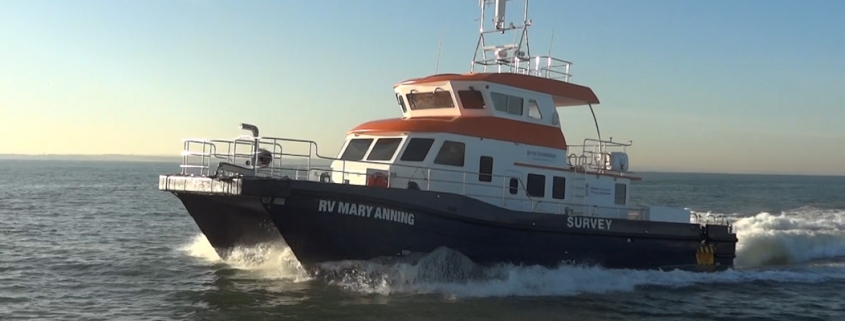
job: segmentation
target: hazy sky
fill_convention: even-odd
[[[347,130],[364,121],[401,116],[392,93],[393,83],[433,73],[441,27],[446,23],[439,72],[468,72],[477,37],[477,0],[241,1],[182,0],[166,1],[72,1],[0,0],[0,136],[0,153],[149,154],[178,154],[183,137],[235,137],[240,121],[258,124],[264,135],[309,138],[318,141],[324,154],[336,154]],[[664,0],[531,0],[532,53],[547,53],[552,28],[555,32],[552,54],[574,62],[572,82],[592,87],[602,103],[595,107],[604,137],[635,141],[629,152],[633,170],[668,170],[845,174],[845,1],[712,0],[708,1]],[[587,108],[561,109],[564,132],[571,145],[595,133]]]

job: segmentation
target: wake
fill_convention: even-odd
[[[192,256],[201,258],[211,263],[225,263],[235,268],[253,271],[256,278],[282,279],[300,282],[319,280],[349,291],[365,294],[389,295],[394,294],[440,294],[452,298],[517,296],[567,296],[590,293],[630,292],[642,287],[654,286],[673,288],[692,286],[698,284],[741,283],[758,281],[814,283],[845,279],[845,263],[829,259],[845,256],[845,211],[802,208],[776,215],[763,213],[748,217],[735,219],[733,223],[740,240],[737,247],[736,269],[714,273],[697,273],[678,270],[664,271],[614,270],[583,266],[563,266],[556,268],[529,266],[502,265],[490,267],[478,266],[461,254],[444,248],[425,255],[400,261],[352,261],[323,264],[315,274],[308,276],[285,243],[267,244],[253,248],[236,249],[226,262],[222,261],[202,234],[197,236],[182,250]]]
[[[744,267],[760,267],[804,263],[822,259],[829,259],[845,256],[845,210],[823,210],[810,207],[804,207],[798,209],[781,213],[776,215],[764,212],[754,216],[737,219],[734,223],[739,241],[737,245],[737,257],[734,264],[739,268]]]

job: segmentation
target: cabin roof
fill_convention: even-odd
[[[592,90],[588,87],[553,79],[513,73],[469,73],[467,74],[438,74],[404,81],[395,85],[394,88],[403,85],[425,84],[429,83],[455,81],[484,81],[518,88],[542,93],[552,95],[556,107],[575,106],[589,104],[599,104],[599,100]]]
[[[460,117],[424,117],[387,119],[372,121],[361,124],[349,131],[350,134],[385,134],[407,132],[446,133],[505,141],[537,146],[561,149],[567,149],[567,144],[564,136],[559,128],[543,125],[496,117],[473,117],[464,116]]]

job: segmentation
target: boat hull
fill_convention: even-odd
[[[445,204],[445,211],[410,202],[389,189],[371,189],[363,195],[354,192],[342,193],[304,189],[291,191],[290,196],[268,208],[268,213],[298,260],[306,269],[315,270],[323,262],[399,257],[420,253],[428,253],[443,247],[459,252],[479,265],[503,264],[557,266],[561,264],[602,266],[608,268],[647,269],[680,269],[700,271],[725,270],[733,265],[735,238],[727,237],[722,240],[709,239],[705,242],[715,247],[712,264],[701,263],[698,256],[702,246],[701,226],[697,224],[662,223],[507,211],[467,197],[455,195],[440,200],[440,208]],[[416,191],[405,196],[424,200],[423,194],[432,192]],[[348,186],[353,190],[361,187]]]
[[[265,243],[284,241],[276,227],[259,201],[252,197],[239,196],[189,193],[174,193],[180,200],[201,231],[221,258],[226,259],[237,247],[250,247]]]
[[[241,179],[226,181],[173,176],[161,178],[163,190],[174,190],[198,225],[221,256],[225,257],[233,247],[271,241],[285,242],[305,269],[316,272],[322,263],[406,257],[446,248],[459,252],[478,265],[502,264],[556,266],[563,264],[600,266],[608,268],[637,269],[681,269],[697,271],[715,271],[732,268],[737,238],[726,225],[706,225],[592,217],[513,211],[466,196],[439,192],[278,179]]]

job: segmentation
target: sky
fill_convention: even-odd
[[[402,116],[392,93],[394,83],[434,73],[442,29],[442,45],[437,72],[468,73],[478,34],[477,0],[241,1],[186,0],[158,1],[70,1],[0,0],[0,136],[0,154],[106,154],[177,155],[181,150],[181,139],[191,137],[231,138],[243,133],[236,127],[243,122],[258,125],[262,135],[317,140],[321,154],[332,156],[338,152],[348,130],[365,121]],[[551,54],[573,62],[572,82],[592,88],[602,102],[594,106],[603,138],[634,142],[628,151],[632,170],[845,175],[845,41],[845,1],[744,0],[687,1],[683,0],[531,0],[530,6],[532,54]],[[594,125],[588,107],[560,108],[562,128],[569,144],[578,144],[586,137],[595,137]],[[522,1],[512,1],[508,21],[520,22]]]

